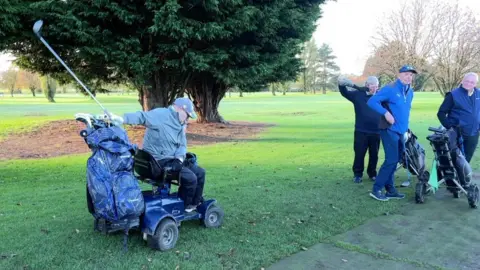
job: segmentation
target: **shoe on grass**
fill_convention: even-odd
[[[373,198],[379,201],[387,201],[390,199],[384,195],[381,191],[373,192],[373,191],[368,195]]]

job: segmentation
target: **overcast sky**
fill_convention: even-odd
[[[371,37],[375,34],[376,25],[380,22],[380,18],[384,13],[388,13],[399,7],[400,3],[412,0],[337,0],[336,2],[332,1],[328,1],[322,7],[322,17],[318,22],[317,29],[313,35],[318,45],[325,43],[329,44],[332,48],[334,53],[337,57],[337,62],[343,74],[361,74],[366,60],[372,50],[370,43]],[[480,0],[439,0],[452,2],[457,1],[462,5],[470,8],[480,16]],[[7,69],[11,58],[5,55],[0,55],[0,71]]]
[[[371,38],[376,32],[376,26],[381,20],[385,13],[389,13],[399,8],[401,3],[408,0],[337,0],[336,2],[332,1],[328,1],[322,8],[322,16],[318,23],[317,29],[313,35],[318,45],[325,43],[329,44],[332,48],[334,53],[337,58],[337,62],[343,74],[352,74],[361,75],[366,60],[373,50],[370,44]],[[480,15],[480,0],[458,0],[459,5],[470,8],[478,15]],[[453,3],[457,0],[438,0],[441,1],[448,1]]]

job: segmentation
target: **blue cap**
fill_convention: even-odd
[[[197,116],[195,112],[193,104],[191,100],[187,98],[176,98],[173,104],[184,109],[187,114],[190,118],[195,119],[197,118]]]
[[[399,71],[400,73],[407,72],[411,72],[415,74],[417,74],[417,72],[413,66],[409,65],[405,65],[401,67]]]

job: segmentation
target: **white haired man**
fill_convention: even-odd
[[[463,151],[468,162],[470,163],[478,144],[480,124],[480,90],[476,86],[478,82],[478,75],[472,72],[465,75],[459,87],[446,94],[443,102],[439,108],[437,115],[438,119],[445,128],[449,129],[453,127],[457,128],[463,140]]]
[[[370,179],[374,182],[377,175],[377,171],[378,155],[380,143],[379,127],[380,115],[379,115],[367,105],[368,100],[377,92],[379,84],[378,79],[374,76],[367,77],[367,79],[364,87],[355,85],[349,80],[345,78],[339,79],[338,85],[341,95],[354,104],[355,116],[354,147],[355,156],[352,168],[354,176],[353,181],[356,183],[361,183],[364,169],[364,161],[367,149],[369,153],[369,160],[367,169],[367,173]],[[353,88],[350,92],[347,87]]]
[[[201,203],[206,174],[205,170],[198,166],[184,167],[187,152],[186,127],[189,118],[197,118],[192,101],[187,98],[177,98],[168,108],[154,108],[148,111],[139,111],[131,113],[125,113],[123,117],[112,114],[112,120],[118,125],[126,124],[129,125],[142,125],[146,127],[143,143],[143,150],[151,154],[161,168],[154,167],[155,174],[159,174],[164,166],[172,167],[173,170],[181,172],[179,195],[184,201],[186,207],[185,212],[193,212]]]

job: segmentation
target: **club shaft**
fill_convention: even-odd
[[[42,42],[50,51],[57,59],[67,70],[74,78],[97,103],[104,111],[106,114],[107,112],[107,111],[103,105],[99,102],[91,92],[77,77],[64,62],[57,54],[49,45],[43,38],[43,37],[38,34],[37,34],[40,39]]]

